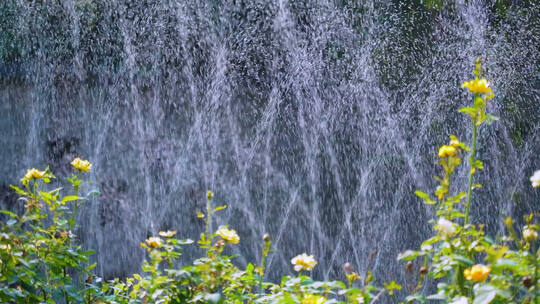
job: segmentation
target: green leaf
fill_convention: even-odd
[[[210,303],[215,303],[213,304],[221,303],[221,295],[218,293],[213,293],[211,294],[207,294],[204,296],[204,300],[208,301]]]
[[[17,216],[16,214],[10,211],[6,210],[0,210],[0,214],[1,213],[8,215],[13,218],[16,218]]]
[[[484,169],[483,162],[480,160],[475,160],[474,163],[473,167],[478,169],[482,169],[480,170]]]
[[[477,113],[477,109],[473,107],[465,107],[460,109],[457,111],[468,115],[472,118],[474,118],[475,117]]]
[[[248,265],[246,267],[246,272],[251,273],[252,273],[254,269],[254,265],[250,263],[248,263]]]
[[[24,196],[28,196],[28,193],[20,188],[16,186],[12,185],[10,185],[10,189],[11,188],[17,192],[19,194]]]
[[[492,286],[488,284],[484,284],[486,285],[479,285],[481,286],[476,285],[474,289],[475,296],[473,304],[487,304],[491,302],[495,297],[497,293],[496,289]]]
[[[395,289],[396,290],[401,290],[402,288],[402,286],[401,285],[396,283],[395,281],[391,281],[390,283],[384,283],[384,285],[387,290],[389,294],[389,295],[393,295]]]
[[[443,294],[433,294],[428,296],[427,295],[426,299],[431,300],[441,300],[446,301],[447,299],[447,297]]]
[[[64,197],[63,197],[61,201],[62,205],[63,204],[67,202],[80,200],[84,199],[77,195],[69,195]]]
[[[32,268],[31,267],[28,261],[27,261],[23,258],[18,258],[18,262],[19,262],[28,268]]]
[[[214,209],[213,212],[215,212],[226,209],[227,207],[227,205],[221,205],[223,206],[219,206]]]
[[[453,255],[453,259],[464,265],[469,266],[470,266],[474,265],[474,261],[464,256],[455,254]]]
[[[487,125],[488,123],[488,125],[495,121],[498,121],[499,119],[498,117],[490,114],[486,114],[485,121]]]
[[[93,190],[92,190],[89,192],[88,192],[86,196],[98,196],[102,193],[101,192],[95,189]]]
[[[434,201],[430,198],[428,194],[422,191],[416,190],[415,193],[416,195],[424,200],[424,203],[431,205],[435,204],[435,201]]]
[[[12,218],[6,222],[6,224],[9,228],[10,227],[17,223],[17,220],[13,218]]]
[[[452,218],[465,217],[465,214],[461,212],[458,210],[452,210],[451,214],[450,212],[450,217]]]
[[[448,304],[454,304],[469,303],[468,299],[467,298],[462,296],[463,297],[458,297],[454,298],[452,302]]]
[[[517,261],[512,260],[503,258],[499,258],[501,259],[498,259],[496,264],[495,267],[498,268],[508,269],[516,271],[519,270],[520,266],[519,262]]]
[[[398,254],[397,260],[406,261],[410,261],[416,259],[419,255],[420,257],[421,253],[417,251],[409,250],[407,250],[403,252]]]
[[[89,271],[93,269],[97,266],[97,263],[94,263],[90,265],[85,268],[86,271]]]
[[[421,248],[425,246],[431,245],[439,241],[440,239],[440,237],[436,236],[434,237],[433,237],[424,241],[421,245]]]
[[[194,243],[195,242],[191,239],[180,239],[182,240],[178,240],[178,244],[183,245],[189,245]]]
[[[44,201],[48,204],[52,204],[50,203],[56,201],[56,197],[51,194],[52,193],[46,192],[39,192],[39,194]]]
[[[407,303],[411,303],[415,301],[417,301],[421,303],[427,303],[425,296],[421,294],[416,293],[416,294],[411,295],[406,297],[406,299]]]

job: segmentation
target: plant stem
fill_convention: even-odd
[[[260,270],[259,290],[260,297],[261,296],[262,296],[264,292],[263,285],[263,281],[265,270],[267,257],[270,249],[271,243],[271,241],[267,240],[265,240],[262,256]]]
[[[211,203],[211,199],[207,198],[206,211],[207,211],[206,230],[206,234],[207,240],[210,239],[210,232],[212,221],[212,216]]]
[[[539,303],[535,301],[537,296],[537,290],[538,270],[538,263],[535,262],[535,265],[533,280],[533,303]],[[535,245],[536,241],[533,241],[531,245],[532,253],[535,261],[536,261],[537,257],[536,251],[537,253],[536,247]]]
[[[471,202],[473,183],[473,176],[475,172],[475,156],[476,152],[477,132],[478,127],[477,124],[476,119],[473,119],[473,130],[472,145],[471,152],[469,160],[470,166],[469,177],[467,197],[466,208],[465,214],[464,225],[467,225],[469,221],[470,206]]]

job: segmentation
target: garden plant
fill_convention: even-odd
[[[312,268],[317,267],[317,259],[305,252],[291,258],[291,267],[297,275],[283,276],[280,282],[265,281],[267,258],[273,250],[271,236],[267,234],[261,237],[262,254],[258,260],[241,267],[235,264],[235,256],[227,255],[226,247],[235,245],[243,240],[233,228],[225,225],[213,231],[211,219],[228,206],[213,206],[213,191],[206,192],[206,211],[195,215],[206,222],[206,228],[197,241],[177,238],[177,231],[162,231],[140,243],[147,255],[139,273],[126,278],[104,281],[93,273],[94,264],[89,263],[91,251],[85,251],[74,233],[77,224],[75,220],[80,205],[99,192],[80,193],[81,185],[92,168],[90,161],[77,158],[72,161],[74,173],[65,180],[70,189],[57,188],[49,191],[47,187],[55,177],[50,170],[29,169],[17,186],[11,186],[20,197],[19,202],[24,205],[24,213],[3,210],[4,217],[0,230],[0,302],[5,303],[292,303],[310,304],[391,302],[473,304],[502,303],[540,303],[540,259],[538,214],[527,215],[521,228],[511,216],[503,220],[507,229],[504,234],[491,237],[485,233],[483,224],[474,221],[470,213],[474,190],[483,186],[474,181],[484,164],[476,157],[478,130],[498,119],[485,111],[494,95],[487,80],[483,78],[479,59],[474,70],[474,79],[464,82],[462,87],[472,94],[472,105],[458,110],[470,118],[472,129],[471,143],[466,144],[454,135],[450,135],[449,142],[438,149],[438,157],[442,175],[436,179],[440,183],[432,193],[416,191],[417,196],[434,208],[433,235],[421,243],[419,250],[408,250],[396,256],[411,271],[414,260],[422,265],[418,270],[418,281],[412,289],[406,290],[396,281],[378,282],[370,271],[359,274],[349,262],[343,266],[343,279],[335,281],[318,281],[311,277]],[[453,189],[452,184],[457,167],[468,164],[468,181],[466,190]],[[193,261],[182,261],[182,249],[186,246],[198,246],[204,254]],[[540,187],[540,170],[529,177],[533,187]]]

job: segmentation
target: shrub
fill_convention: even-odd
[[[21,180],[22,188],[15,186],[10,186],[21,196],[20,201],[25,202],[25,212],[21,216],[9,211],[1,211],[9,218],[0,229],[0,300],[4,303],[54,303],[61,300],[66,303],[75,302],[91,302],[99,292],[99,287],[85,281],[92,275],[90,270],[97,265],[89,263],[88,257],[93,251],[83,251],[82,247],[74,242],[75,236],[72,232],[75,226],[75,216],[78,206],[88,197],[82,197],[78,193],[82,172],[87,170],[74,169],[77,171],[68,180],[73,189],[73,194],[62,196],[61,187],[47,192],[43,186],[55,178],[48,168],[43,171],[31,168]]]
[[[523,229],[523,238],[514,231],[514,222],[512,218],[505,219],[508,234],[496,240],[485,235],[484,225],[470,223],[470,212],[473,190],[483,186],[474,182],[474,177],[478,170],[483,170],[483,163],[476,158],[477,136],[478,129],[485,124],[489,124],[498,118],[486,113],[486,105],[494,96],[487,80],[481,78],[481,67],[479,59],[474,72],[475,79],[464,82],[462,87],[468,89],[473,95],[473,105],[458,110],[468,115],[472,123],[472,142],[470,146],[460,142],[456,136],[451,135],[449,145],[443,145],[439,150],[439,163],[442,168],[442,176],[437,178],[440,184],[434,192],[435,198],[422,191],[415,192],[426,204],[434,206],[438,221],[431,221],[437,234],[422,243],[419,251],[408,250],[397,257],[403,261],[422,259],[423,265],[419,281],[414,293],[406,300],[426,303],[430,300],[441,300],[446,303],[463,304],[472,303],[476,304],[497,303],[537,303],[539,295],[538,280],[538,266],[540,262],[540,251],[537,251],[537,231],[540,227],[533,223],[533,214],[525,217],[526,225]],[[462,164],[462,156],[465,152],[469,154],[468,186],[465,192],[451,189],[452,176],[456,167]],[[418,292],[427,276],[438,280],[437,293],[427,296]],[[534,187],[535,182],[531,179]]]
[[[266,260],[272,249],[270,235],[263,235],[262,252],[259,263],[250,263],[243,269],[233,263],[234,257],[224,254],[225,247],[237,245],[241,240],[235,230],[223,225],[212,232],[212,217],[227,206],[212,206],[213,192],[207,191],[206,213],[199,212],[197,216],[205,220],[206,226],[197,243],[205,254],[186,266],[177,267],[183,247],[195,243],[192,239],[175,239],[176,231],[161,231],[140,244],[148,252],[140,273],[123,280],[117,279],[105,283],[90,272],[96,264],[88,265],[88,257],[92,252],[82,250],[72,233],[78,208],[91,194],[80,196],[79,192],[83,174],[90,171],[92,166],[90,162],[77,158],[71,162],[76,172],[67,180],[72,188],[72,194],[61,196],[61,187],[47,192],[44,188],[55,176],[48,170],[29,169],[21,181],[22,187],[12,186],[26,204],[24,214],[20,216],[10,211],[1,211],[9,217],[0,230],[0,301],[8,303],[156,303],[298,303],[304,304],[341,303],[375,303],[385,293],[394,298],[394,292],[403,288],[394,281],[385,283],[383,287],[377,287],[369,270],[363,279],[348,262],[344,265],[345,281],[315,281],[308,275],[317,264],[315,257],[304,253],[292,258],[291,265],[298,274],[294,276],[284,276],[279,284],[264,281]],[[423,264],[416,287],[405,301],[425,303],[436,300],[454,304],[521,303],[538,303],[540,293],[538,269],[540,264],[540,251],[538,247],[538,225],[534,223],[534,215],[527,215],[520,235],[516,232],[514,220],[508,217],[505,222],[507,229],[506,235],[494,239],[486,235],[482,224],[473,224],[470,220],[470,209],[474,189],[481,187],[474,179],[475,174],[484,168],[482,162],[476,158],[477,132],[480,127],[498,119],[486,112],[486,105],[495,96],[486,79],[481,78],[481,68],[479,60],[474,71],[475,79],[462,83],[473,95],[473,105],[459,110],[470,117],[472,124],[472,140],[469,146],[451,134],[448,144],[441,146],[438,153],[442,174],[438,179],[439,185],[431,195],[421,191],[415,192],[425,203],[434,207],[437,220],[430,221],[434,228],[434,235],[423,242],[418,250],[408,250],[398,255],[398,259],[406,262],[409,270],[412,260],[420,259]],[[464,154],[468,154],[468,187],[464,192],[451,188],[456,168],[462,165]],[[429,295],[422,293],[428,277],[437,281],[436,293]],[[540,170],[531,177],[532,187],[540,187]]]

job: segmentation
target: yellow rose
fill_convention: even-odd
[[[236,231],[232,229],[228,229],[228,228],[224,226],[220,226],[216,232],[216,234],[229,243],[238,244],[240,239]]]
[[[361,276],[356,273],[357,272],[353,272],[349,274],[347,274],[345,275],[348,281],[352,282],[354,281],[361,280]]]
[[[40,179],[44,177],[45,175],[45,171],[40,171],[34,168],[27,170],[26,174],[25,175],[21,180],[21,182],[24,186],[25,185],[32,179]]]
[[[466,279],[470,281],[481,282],[486,280],[489,275],[490,271],[491,270],[489,266],[481,265],[475,265],[470,268],[464,270],[464,275]]]
[[[91,170],[92,164],[88,161],[77,157],[71,162],[72,166],[78,170],[88,172],[92,171]]]
[[[444,145],[442,146],[441,146],[438,152],[438,156],[442,158],[443,157],[451,156],[455,155],[456,151],[456,149],[454,146]]]
[[[524,239],[529,242],[535,241],[538,237],[538,233],[533,229],[531,228],[527,228],[523,230],[522,234]]]
[[[489,84],[486,79],[476,79],[474,80],[466,81],[462,84],[462,88],[466,88],[471,92],[477,94],[481,94],[492,93],[492,89],[489,86]]]
[[[161,246],[162,242],[162,240],[158,237],[151,237],[145,240],[145,241],[150,247],[157,248]]]
[[[294,266],[294,270],[298,272],[303,270],[310,271],[317,265],[317,263],[313,256],[314,255],[308,255],[305,253],[302,254],[297,256],[292,259],[291,262]]]
[[[327,299],[325,297],[317,295],[313,295],[311,294],[302,299],[301,303],[304,304],[321,304],[325,303]]]

